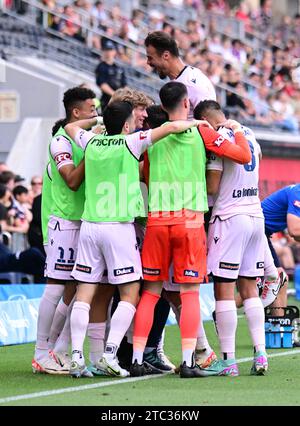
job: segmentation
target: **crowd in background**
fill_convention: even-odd
[[[41,216],[40,211],[41,205],[42,177],[36,175],[31,178],[30,184],[26,183],[25,179],[11,171],[3,161],[0,165],[0,251],[1,266],[0,271],[5,270],[8,262],[13,265],[16,265],[16,272],[21,271],[23,265],[18,265],[15,259],[6,258],[9,253],[19,254],[22,253],[27,253],[26,262],[30,263],[35,261],[43,263],[45,259],[45,253],[43,247],[41,227]],[[28,271],[36,270],[29,265]],[[39,281],[43,279],[42,274],[39,274]],[[32,252],[30,248],[36,248]]]
[[[165,0],[165,12],[151,8],[148,13],[138,9],[132,10],[131,18],[125,17],[118,5],[111,6],[108,0],[76,0],[72,3],[68,0],[40,0],[43,5],[57,13],[65,15],[67,19],[48,13],[48,25],[63,34],[87,43],[88,34],[83,28],[89,25],[98,30],[106,37],[117,37],[119,41],[126,42],[135,47],[143,47],[145,36],[153,30],[163,30],[173,35],[181,50],[182,56],[187,64],[200,68],[211,80],[215,85],[224,84],[232,90],[226,92],[226,106],[230,109],[239,111],[239,118],[250,123],[268,127],[272,126],[295,133],[299,131],[300,113],[300,15],[282,17],[281,22],[275,24],[272,15],[272,0],[262,0],[259,8],[255,10],[247,0],[240,1],[238,6],[231,8],[227,0]],[[123,45],[119,42],[117,46],[117,58],[137,68],[152,72],[143,53]],[[243,41],[230,26],[222,28],[220,33],[218,15],[232,18],[243,23],[246,33],[252,35]],[[193,19],[189,19],[182,25],[171,21],[169,11],[173,8],[193,8]],[[94,33],[90,44],[102,51],[101,36]],[[255,47],[250,43],[251,37],[255,42]],[[6,0],[11,3],[13,8],[13,0]],[[18,6],[23,1],[16,1]],[[40,18],[40,24],[43,19],[41,14]]]
[[[101,31],[104,36],[94,35],[92,40],[93,46],[102,52],[102,61],[111,63],[116,68],[115,73],[121,75],[114,62],[115,56],[127,63],[134,63],[138,67],[153,72],[147,63],[144,51],[144,40],[149,31],[162,30],[173,35],[179,45],[183,59],[186,63],[199,68],[209,77],[215,86],[222,84],[229,86],[233,91],[226,91],[226,105],[229,110],[237,108],[244,123],[251,121],[268,127],[275,126],[298,133],[300,120],[300,15],[282,17],[281,22],[275,25],[272,16],[272,0],[262,0],[260,8],[253,10],[247,0],[242,0],[236,8],[230,8],[228,0],[166,0],[165,14],[155,8],[146,13],[137,9],[133,10],[130,18],[124,17],[119,6],[110,6],[108,0],[77,0],[73,3],[62,0],[41,0],[42,4],[54,11],[66,15],[68,19],[58,17],[48,13],[48,25],[65,35],[86,42],[86,35],[80,26],[88,24]],[[43,250],[40,233],[40,218],[36,219],[34,204],[39,205],[43,179],[39,176],[32,177],[30,185],[26,185],[22,178],[11,172],[3,162],[0,166],[0,216],[2,233],[23,234],[31,245]],[[300,263],[300,246],[284,234],[274,237],[274,245],[285,268],[292,271],[296,263]],[[255,48],[241,39],[226,35],[218,31],[218,15],[229,17],[244,23],[245,29],[259,44]],[[168,11],[172,8],[189,8],[194,9],[194,18],[186,21],[183,27],[171,21]],[[21,1],[6,0],[8,5],[22,13],[27,13],[26,4]],[[99,87],[107,83],[101,62],[96,71],[96,80]],[[122,40],[142,49],[138,52],[121,44],[118,40]],[[110,37],[114,38],[115,53],[108,45]],[[215,13],[214,18],[202,19],[208,13]],[[117,88],[125,85],[126,77],[122,75],[122,81]]]

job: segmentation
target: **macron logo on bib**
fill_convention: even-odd
[[[134,272],[134,268],[132,265],[131,267],[127,267],[118,269],[114,269],[114,276],[119,276],[127,274],[130,274]]]

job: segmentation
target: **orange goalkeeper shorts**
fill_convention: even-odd
[[[206,255],[207,251],[205,230],[203,225],[196,227],[188,227],[184,224],[179,225],[171,225],[153,226],[147,227],[142,252],[142,262],[144,279],[150,281],[167,281],[169,278],[169,267],[173,261],[174,275],[174,282],[179,283],[200,283],[204,282],[206,274]]]

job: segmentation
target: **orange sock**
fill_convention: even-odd
[[[197,339],[198,330],[200,319],[200,310],[199,295],[198,291],[189,291],[180,294],[182,303],[181,308],[180,322],[180,326],[182,349],[182,361],[189,367],[193,366],[194,360],[193,354],[195,350]]]
[[[182,343],[182,350],[195,348],[197,336],[198,329],[200,320],[200,310],[199,295],[198,291],[191,291],[187,292],[181,293],[181,301],[182,303],[181,307],[180,324],[180,328]]]
[[[152,293],[148,291],[143,291],[140,301],[138,305],[135,317],[134,325],[133,342],[133,362],[136,358],[140,364],[141,362],[141,354],[143,354],[146,344],[153,322],[154,312],[155,307],[160,297],[159,295]]]

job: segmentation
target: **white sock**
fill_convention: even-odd
[[[133,333],[134,325],[134,321],[132,321],[126,333],[127,342],[131,344],[133,344]]]
[[[106,321],[101,323],[89,323],[88,325],[87,334],[89,338],[89,343],[90,347],[89,358],[91,363],[94,364],[101,358],[102,358],[104,350],[104,341],[106,325]]]
[[[164,328],[160,339],[157,347],[157,351],[158,353],[160,352],[164,352],[164,346],[165,332],[165,328]]]
[[[72,360],[77,362],[81,365],[85,364],[84,363],[83,350],[83,345],[89,321],[89,316],[90,306],[88,303],[77,301],[75,301],[72,311],[71,316],[71,327],[72,349]]]
[[[68,353],[71,340],[71,331],[70,318],[74,303],[74,299],[73,299],[68,307],[67,314],[64,326],[55,344],[54,349],[53,349],[55,353],[59,352]]]
[[[64,326],[67,314],[68,309],[68,305],[66,305],[62,300],[58,305],[56,309],[55,314],[53,319],[49,337],[48,344],[49,349],[53,349],[55,345],[55,343],[61,332]]]
[[[106,345],[108,335],[110,331],[111,315],[111,311],[113,303],[113,298],[112,298],[109,304],[107,312],[106,325],[105,336],[104,341]]]
[[[236,305],[234,300],[223,300],[219,301],[216,301],[216,310],[215,308],[219,340],[220,342],[221,352],[223,353],[224,359],[227,355],[227,359],[231,359],[235,358],[235,337],[237,325],[237,312]]]
[[[110,330],[109,334],[107,338],[107,343],[105,349],[104,355],[107,359],[115,357],[119,346],[135,315],[136,309],[133,305],[127,302],[120,301],[111,319]]]
[[[194,350],[192,349],[186,349],[182,351],[182,361],[185,362],[188,367],[192,367],[194,358],[193,359]]]
[[[201,317],[200,319],[197,338],[196,350],[205,350],[209,353],[213,352],[208,342],[203,324]]]
[[[51,327],[57,306],[63,294],[64,290],[64,285],[47,284],[40,302],[39,309],[37,324],[37,336],[35,352],[34,358],[37,360],[48,357],[48,341]]]
[[[254,346],[256,351],[265,351],[265,328],[264,330],[265,320],[264,309],[261,301],[258,297],[256,298],[251,298],[244,300],[244,309],[247,320],[250,333],[252,340]]]

